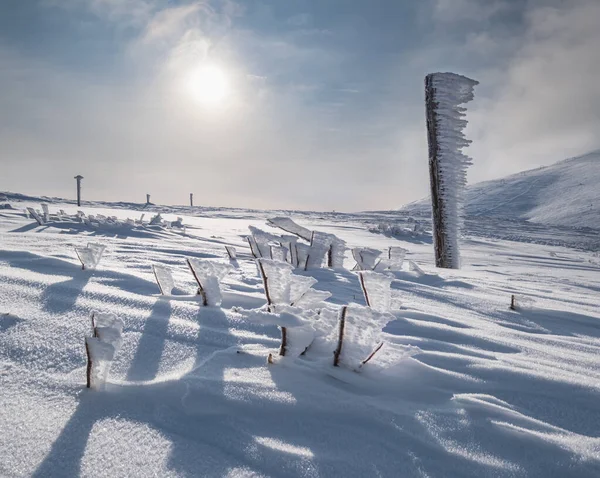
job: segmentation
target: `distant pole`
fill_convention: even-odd
[[[83,178],[83,176],[79,175],[78,175],[73,178],[77,180],[77,204],[79,208],[81,205],[81,181]]]
[[[150,204],[150,194],[146,194],[146,204]]]
[[[190,193],[190,206],[193,207],[193,193]]]

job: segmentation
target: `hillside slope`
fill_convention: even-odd
[[[467,188],[466,212],[468,216],[490,216],[511,219],[522,219],[544,224],[577,227],[600,228],[600,202],[599,198],[600,168],[600,150],[582,156],[561,161],[553,165],[523,172],[500,179],[478,183]],[[414,213],[429,213],[429,200],[425,199],[408,205],[401,209]]]

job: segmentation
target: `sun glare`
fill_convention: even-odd
[[[189,88],[194,98],[201,103],[207,105],[217,105],[223,103],[230,94],[230,85],[228,77],[222,69],[212,65],[200,67],[191,74],[189,80]]]

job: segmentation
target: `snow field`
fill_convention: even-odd
[[[431,244],[403,241],[368,232],[364,215],[300,215],[295,221],[308,230],[316,229],[342,238],[349,248],[373,248],[386,252],[391,245],[408,249],[402,270],[384,272],[391,277],[392,320],[370,342],[385,341],[380,353],[357,373],[346,367],[332,367],[331,340],[314,341],[314,353],[266,364],[267,355],[278,351],[281,339],[277,325],[294,326],[294,313],[281,323],[283,312],[266,313],[263,283],[245,238],[249,225],[268,231],[265,220],[278,214],[218,209],[182,217],[187,231],[86,228],[80,225],[43,227],[24,217],[25,202],[17,208],[0,212],[0,315],[0,345],[0,476],[307,476],[418,476],[562,476],[591,477],[600,475],[600,360],[599,265],[592,253],[561,247],[468,236],[461,247],[463,270],[434,272]],[[122,346],[114,357],[104,391],[86,391],[84,336],[91,334],[89,317],[92,310],[113,314],[123,322]],[[293,270],[303,284],[320,291],[332,310],[344,305],[363,310],[366,304],[349,250],[342,269]],[[190,258],[230,263],[224,245],[236,247],[238,264],[221,280],[222,307],[204,306],[194,292],[198,288],[184,260]],[[107,245],[97,270],[82,270],[74,250],[90,242]],[[161,296],[151,265],[169,267],[175,284],[170,296]],[[138,212],[104,206],[86,208],[86,214],[136,218]],[[520,311],[508,310],[511,293],[530,299]],[[72,214],[76,212],[71,204],[50,205]],[[422,270],[410,270],[409,260]],[[161,216],[171,221],[168,208]]]

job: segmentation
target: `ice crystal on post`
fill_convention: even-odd
[[[473,89],[479,82],[454,73],[434,73],[426,76],[425,81],[430,174],[433,217],[433,237],[436,259],[436,266],[447,268],[459,268],[460,262],[458,241],[462,223],[461,219],[467,167],[471,164],[471,159],[463,153],[461,149],[471,144],[462,133],[467,124],[465,117],[466,108],[462,106],[473,99]]]
[[[188,258],[187,263],[199,287],[198,292],[202,297],[204,306],[211,306],[215,307],[220,305],[222,301],[222,296],[220,287],[220,283],[225,276],[233,269],[232,265],[228,264],[193,258]]]
[[[85,344],[88,362],[87,369],[87,388],[103,389],[106,381],[112,360],[120,348],[122,341],[123,322],[112,314],[100,314],[96,312],[92,312],[91,318],[92,322],[93,336],[85,338]]]
[[[152,266],[155,277],[161,293],[163,295],[171,295],[174,288],[174,282],[173,277],[171,271],[167,266],[154,264]]]
[[[364,294],[367,305],[378,312],[389,312],[391,307],[391,283],[394,280],[386,275],[371,271],[363,271],[358,273],[362,290]]]
[[[96,243],[88,243],[87,247],[83,248],[79,247],[75,247],[75,251],[82,265],[82,270],[91,269],[95,269],[99,262],[102,256],[105,249],[104,245]]]
[[[337,328],[331,332],[329,340],[333,342],[335,336],[337,347],[334,353],[334,366],[344,365],[355,370],[359,369],[373,357],[382,347],[382,330],[389,321],[393,320],[393,316],[375,311],[370,308],[356,305],[343,306],[339,313]]]
[[[352,251],[353,258],[356,260],[356,264],[353,270],[373,270],[376,266],[377,259],[381,256],[382,252],[374,249],[366,248],[353,248]]]
[[[280,228],[285,231],[295,235],[307,241],[311,240],[312,231],[295,223],[291,218],[287,217],[277,217],[266,220],[271,226]]]

